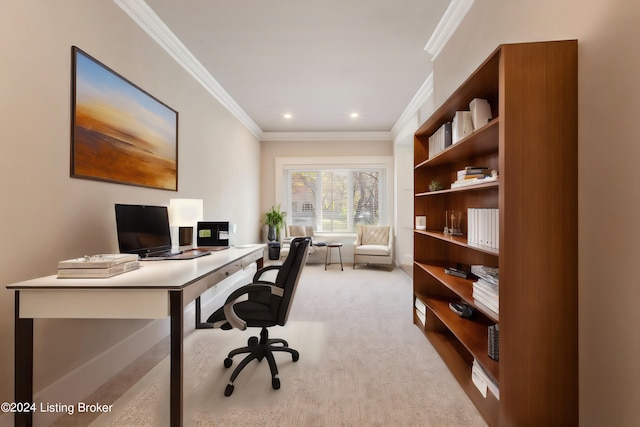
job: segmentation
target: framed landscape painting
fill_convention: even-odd
[[[153,188],[177,191],[178,113],[75,46],[72,49],[72,87],[71,176],[76,177]]]

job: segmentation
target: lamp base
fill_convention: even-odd
[[[192,245],[193,243],[193,227],[179,227],[178,233],[179,241],[179,246],[183,246]]]

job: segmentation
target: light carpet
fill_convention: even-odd
[[[237,378],[233,395],[225,398],[223,393],[232,369],[223,368],[223,361],[229,351],[246,344],[248,337],[260,331],[254,328],[246,331],[196,330],[185,339],[184,388],[185,426],[487,426],[482,418],[421,332],[412,323],[412,280],[399,269],[391,271],[360,267],[355,270],[330,266],[326,272],[323,265],[307,265],[303,272],[287,326],[270,328],[270,337],[286,338],[290,345],[300,352],[300,360],[294,363],[288,354],[276,355],[282,385],[280,390],[272,390],[268,363],[253,361]],[[169,410],[169,361],[167,357],[113,403],[113,411],[96,418],[90,426],[168,426]],[[241,359],[238,355],[234,361],[234,367]]]

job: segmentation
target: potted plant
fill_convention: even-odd
[[[286,212],[282,212],[280,204],[276,206],[272,206],[271,210],[266,212],[264,218],[264,223],[269,227],[268,236],[268,241],[274,241],[278,239],[279,231],[282,226],[284,226],[284,219],[286,215]]]

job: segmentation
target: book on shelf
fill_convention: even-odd
[[[468,179],[465,178],[457,180],[450,185],[452,189],[461,187],[474,185],[481,184],[498,181],[498,176],[490,176],[482,175],[484,176],[471,177]]]
[[[480,278],[489,283],[493,284],[497,286],[499,285],[499,269],[496,267],[491,267],[483,265],[471,265],[471,272],[476,276]]]
[[[496,296],[497,297],[499,293],[499,286],[498,284],[492,283],[480,277],[478,277],[478,278],[474,283],[474,288],[477,288],[482,291],[490,293]]]
[[[426,324],[426,306],[420,299],[416,297],[414,305],[416,309],[416,314],[423,326]]]
[[[457,171],[457,180],[459,181],[467,179],[479,178],[483,179],[491,176],[491,171],[486,167],[466,167],[464,169]]]
[[[499,312],[491,308],[486,305],[481,301],[476,299],[474,299],[473,304],[479,309],[487,314],[490,314],[497,322],[499,319]]]
[[[491,107],[486,99],[474,98],[469,105],[470,109],[473,127],[474,131],[482,127],[488,123],[492,118]]]
[[[474,359],[472,366],[471,378],[473,383],[480,392],[483,397],[487,398],[487,390],[490,392],[499,400],[499,386],[496,381],[492,378],[487,373],[478,361]]]
[[[446,122],[432,135],[429,138],[429,158],[433,157],[448,147],[452,145],[452,122]]]
[[[493,267],[489,267],[482,265],[472,265],[471,268],[472,273],[478,278],[472,285],[472,297],[474,298],[474,302],[482,309],[487,310],[497,318],[499,314],[499,286],[498,269]]]
[[[498,295],[492,293],[482,289],[476,287],[474,282],[472,293],[473,300],[480,303],[484,306],[497,315],[499,315],[499,299]]]
[[[467,215],[468,244],[474,246],[482,246],[494,249],[499,249],[499,209],[489,208],[468,208]]]
[[[111,266],[111,267],[95,267],[82,268],[78,267],[68,268],[59,268],[57,276],[59,278],[107,278],[124,273],[138,269],[140,265],[139,260],[123,262]]]
[[[492,359],[498,361],[499,359],[499,324],[495,324],[488,327],[488,356]]]
[[[469,135],[473,132],[473,124],[471,115],[471,111],[456,111],[452,123],[452,144],[454,144],[465,137]]]

